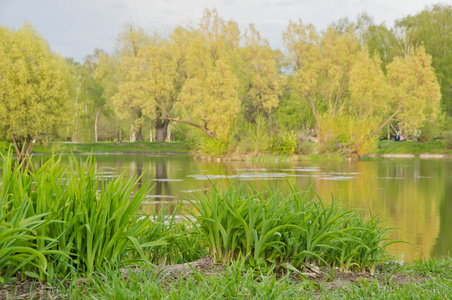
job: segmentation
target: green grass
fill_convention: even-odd
[[[437,140],[423,143],[412,141],[401,142],[385,141],[380,141],[379,144],[378,149],[376,154],[412,154],[417,155],[426,153],[433,154],[452,154],[452,149],[447,149],[445,145],[444,140]]]
[[[4,260],[0,259],[0,272],[8,274],[10,269],[21,270],[25,275],[45,280],[67,276],[73,271],[90,277],[96,270],[105,266],[118,266],[130,260],[134,262],[137,257],[144,257],[143,250],[168,244],[163,237],[150,234],[155,227],[154,218],[141,214],[138,210],[144,198],[149,192],[150,182],[143,184],[140,189],[136,188],[137,178],[126,178],[122,175],[112,178],[106,177],[96,171],[94,158],[90,157],[82,163],[71,157],[66,168],[61,163],[61,159],[54,156],[37,169],[33,169],[32,165],[13,165],[17,162],[10,155],[3,158],[3,172],[0,199],[0,251],[4,251],[3,255],[13,255],[11,259]],[[13,256],[23,252],[33,255],[29,258],[18,259]],[[153,236],[154,240],[139,241],[144,236]],[[12,240],[13,232],[19,237]]]
[[[328,204],[316,194],[312,195],[308,192],[300,193],[293,186],[290,194],[284,195],[278,190],[269,187],[266,192],[258,193],[250,186],[236,185],[231,181],[227,186],[222,184],[205,193],[198,192],[191,203],[196,209],[197,213],[192,213],[201,243],[209,246],[210,253],[215,259],[226,263],[244,256],[252,267],[268,266],[270,269],[276,265],[290,270],[302,269],[308,264],[323,266],[339,267],[343,271],[369,271],[373,274],[375,266],[387,259],[386,246],[392,243],[386,237],[390,231],[378,217],[370,215],[366,218],[361,211],[348,209],[342,202],[334,198]]]
[[[341,281],[331,284],[332,278],[326,280],[314,281],[302,278],[296,281],[287,276],[277,279],[274,275],[256,272],[246,268],[243,262],[234,262],[218,273],[206,275],[194,269],[190,275],[173,278],[163,274],[156,274],[145,268],[132,273],[126,278],[116,271],[107,269],[96,275],[86,284],[79,286],[74,281],[71,285],[64,287],[54,283],[54,293],[72,299],[230,299],[450,299],[452,295],[452,262],[450,258],[435,258],[416,262],[411,265],[402,266],[395,264],[380,267],[375,277],[358,280],[354,282]],[[413,279],[403,283],[397,281],[393,275],[405,275]],[[425,273],[432,268],[441,269],[440,273]]]
[[[188,153],[190,150],[187,144],[183,142],[124,142],[120,144],[116,142],[79,143],[70,143],[55,142],[44,145],[36,145],[34,148],[33,153],[107,153]]]

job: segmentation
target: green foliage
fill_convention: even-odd
[[[67,65],[61,56],[51,52],[47,43],[34,29],[30,24],[25,24],[22,28],[16,31],[0,26],[0,79],[0,128],[0,132],[17,145],[19,150],[17,154],[31,152],[33,145],[33,140],[39,140],[53,136],[60,132],[69,124],[72,109],[70,99],[73,82]]]
[[[201,244],[193,234],[193,223],[189,220],[178,220],[175,215],[181,212],[177,207],[171,215],[165,216],[166,212],[164,209],[158,214],[151,217],[153,221],[148,227],[145,234],[140,237],[140,243],[145,244],[151,244],[157,241],[165,241],[165,243],[160,245],[156,245],[143,252],[148,261],[157,265],[162,265],[179,264],[194,261],[207,255],[206,247]],[[136,252],[130,255],[139,257]]]
[[[404,49],[409,49],[413,45],[423,44],[426,50],[432,57],[432,66],[441,85],[442,103],[442,108],[450,117],[452,114],[452,95],[450,91],[452,86],[452,59],[449,54],[452,48],[452,42],[450,38],[452,31],[449,21],[452,17],[452,5],[444,3],[437,3],[427,8],[415,15],[409,15],[395,22],[395,32],[404,32],[405,37],[403,39]]]
[[[221,138],[216,139],[210,138],[205,137],[200,145],[200,152],[213,157],[221,157],[229,153],[230,150],[232,146],[230,140],[226,140]]]
[[[241,117],[245,120],[240,120],[239,124],[242,124],[239,135],[240,137],[240,141],[238,147],[240,152],[248,153],[252,152],[256,155],[258,154],[267,153],[271,145],[271,139],[269,135],[270,131],[270,127],[266,119],[263,115],[259,115],[255,118],[254,123],[250,123],[246,121],[246,118]]]
[[[0,150],[5,151],[5,152],[9,150],[11,146],[11,144],[9,142],[5,141],[0,141]]]
[[[272,152],[281,155],[286,155],[290,156],[294,154],[298,148],[298,140],[295,133],[292,131],[290,132],[285,132],[280,134],[273,140],[271,148]]]
[[[150,218],[136,213],[149,189],[149,183],[145,184],[136,192],[137,179],[127,179],[122,175],[115,178],[109,178],[95,171],[95,161],[91,156],[83,164],[70,157],[68,167],[61,167],[61,158],[53,157],[36,169],[29,165],[29,172],[22,172],[23,167],[19,166],[11,170],[13,160],[11,155],[3,158],[3,183],[1,188],[2,202],[8,204],[5,208],[7,213],[15,212],[24,214],[22,219],[43,217],[43,224],[37,228],[33,228],[39,237],[32,241],[35,251],[44,253],[48,268],[35,268],[33,275],[42,279],[51,279],[66,275],[73,270],[91,277],[94,271],[106,266],[117,266],[127,258],[125,253],[132,248],[139,249],[166,244],[163,240],[148,242],[140,245],[139,238],[145,236],[152,223]],[[27,205],[25,210],[23,202]]]
[[[422,128],[420,130],[421,133],[419,137],[419,141],[421,142],[425,142],[432,141],[434,138],[439,136],[441,131],[438,123],[437,122],[431,123],[433,122],[426,122]]]
[[[36,271],[42,272],[46,271],[48,261],[45,256],[47,252],[45,248],[37,250],[34,243],[47,237],[37,236],[37,231],[50,222],[44,220],[45,214],[38,215],[27,217],[27,212],[29,208],[29,203],[26,198],[22,202],[18,207],[12,208],[9,207],[8,195],[2,192],[0,200],[0,287],[15,279],[18,271],[22,271],[26,275],[33,277],[37,277]],[[48,241],[55,242],[51,239],[47,238]]]
[[[322,129],[320,133],[321,139],[319,147],[319,153],[331,153],[340,150],[343,155],[347,157],[356,155],[360,156],[373,153],[377,147],[378,143],[378,136],[371,134],[378,125],[377,119],[371,118],[360,119],[352,115],[340,115],[333,119],[330,115],[326,115],[321,118]]]
[[[293,189],[287,197],[279,191],[268,188],[267,192],[259,193],[252,189],[230,182],[228,187],[222,184],[206,194],[200,193],[195,194],[195,200],[190,200],[199,215],[192,213],[197,225],[201,242],[209,246],[211,255],[217,260],[221,260],[226,263],[239,257],[246,257],[250,265],[255,267],[271,264],[299,268],[308,263],[314,263],[318,265],[340,266],[342,270],[356,269],[373,271],[376,264],[385,260],[385,247],[390,244],[386,237],[391,230],[383,226],[378,218],[373,216],[365,217],[356,210],[349,210],[333,198],[331,203],[327,204],[318,196],[310,200],[310,193],[303,194]]]

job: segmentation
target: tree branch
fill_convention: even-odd
[[[176,118],[163,117],[161,118],[167,120],[171,121],[178,122],[190,125],[198,128],[205,132],[206,134],[212,138],[216,139],[218,138],[217,135],[212,132],[205,127],[202,127],[204,126],[198,124],[191,121],[184,120]]]
[[[392,120],[400,111],[400,106],[384,123],[371,134],[372,135],[376,135],[380,130],[386,126],[386,124]]]
[[[20,156],[21,155],[21,151],[18,146],[17,142],[14,136],[14,134],[11,134],[12,139],[14,146],[17,156]]]

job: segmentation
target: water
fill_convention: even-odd
[[[97,168],[109,176],[124,172],[129,176],[142,176],[138,185],[152,179],[154,186],[141,209],[148,212],[164,209],[170,214],[174,209],[173,203],[180,200],[193,198],[191,192],[209,190],[212,182],[218,182],[227,177],[232,178],[240,182],[253,184],[258,190],[263,190],[267,184],[274,184],[287,191],[289,183],[297,186],[298,190],[306,190],[312,187],[322,196],[330,199],[333,193],[348,201],[351,207],[371,209],[374,214],[381,214],[382,218],[388,220],[388,226],[402,228],[393,232],[390,238],[407,241],[412,244],[393,244],[388,249],[402,261],[411,261],[415,259],[452,254],[452,160],[392,159],[383,159],[353,162],[269,162],[255,163],[239,161],[233,162],[210,162],[194,160],[192,156],[180,155],[101,155],[96,157]],[[192,209],[187,201],[181,204],[187,209]],[[35,161],[43,159],[38,157]]]

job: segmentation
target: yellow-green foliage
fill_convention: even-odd
[[[51,52],[46,42],[29,24],[25,24],[22,28],[16,31],[0,26],[0,131],[10,139],[16,140],[20,147],[25,147],[24,151],[29,151],[31,141],[44,135],[48,136],[68,124],[71,114],[71,108],[69,100],[71,86],[69,69],[62,57]]]
[[[225,139],[219,138],[220,139],[205,138],[201,144],[200,146],[200,150],[201,152],[210,156],[217,157],[223,156],[229,153],[230,148],[231,150],[231,145],[230,141]]]
[[[330,149],[338,143],[341,143],[342,151],[345,155],[357,155],[359,156],[373,153],[377,147],[378,140],[378,136],[371,133],[378,127],[378,119],[374,118],[359,118],[352,115],[341,115],[333,119],[330,115],[324,115],[321,119],[321,132],[320,130],[321,143],[334,143]]]
[[[296,135],[293,131],[289,132],[286,132],[279,135],[273,143],[272,147],[274,152],[278,154],[285,155],[293,155],[297,149],[298,145],[298,143]]]

